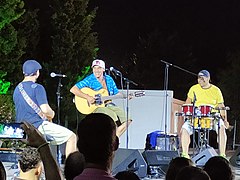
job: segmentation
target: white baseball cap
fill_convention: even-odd
[[[105,69],[105,62],[103,60],[97,59],[92,62],[92,66],[90,67],[98,66],[103,67],[101,68]]]

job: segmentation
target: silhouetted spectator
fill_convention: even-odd
[[[182,168],[178,173],[176,176],[175,180],[211,180],[211,179],[207,173],[202,169],[194,166],[187,166],[183,168]]]
[[[40,155],[44,168],[45,175],[46,179],[51,180],[58,180],[62,179],[62,175],[60,172],[60,170],[52,154],[50,149],[49,144],[45,139],[38,129],[36,129],[33,125],[29,123],[24,121],[22,125],[22,127],[26,133],[27,137],[27,141],[26,139],[28,145],[36,148]]]
[[[164,179],[169,180],[175,180],[175,178],[177,174],[183,167],[190,166],[194,166],[194,164],[191,159],[190,159],[183,157],[177,157],[173,159],[170,162],[168,169],[166,173],[166,178]]]
[[[120,171],[122,172],[118,172],[115,176],[116,179],[121,180],[140,180],[140,179],[134,172],[130,171]]]
[[[0,160],[0,179],[2,180],[6,180],[6,171],[4,166],[2,162]]]
[[[73,180],[77,175],[81,174],[84,168],[85,164],[85,159],[83,155],[83,154],[78,151],[72,153],[70,153],[65,162],[64,173],[66,180]]]
[[[111,169],[113,157],[114,157],[114,153],[118,148],[119,143],[118,138],[116,135],[116,126],[112,118],[106,114],[98,113],[93,113],[88,115],[79,123],[78,130],[78,141],[77,146],[80,152],[84,155],[86,162],[85,168],[81,174],[77,176],[74,180],[115,180],[111,173]]]
[[[203,169],[206,171],[211,178],[211,180],[233,180],[234,178],[234,177],[229,161],[223,157],[219,156],[213,156],[215,157],[211,157],[205,164]]]
[[[42,167],[40,155],[37,150],[38,149],[28,146],[24,148],[20,155],[20,157],[18,161],[19,163],[20,171],[19,178],[22,179],[26,179],[37,180],[39,179],[42,172]]]

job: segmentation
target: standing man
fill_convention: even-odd
[[[88,76],[81,81],[77,82],[70,90],[70,92],[79,97],[85,99],[89,106],[95,104],[95,97],[87,92],[83,92],[83,88],[90,88],[90,89],[95,91],[106,90],[108,95],[111,96],[119,97],[120,98],[124,98],[124,95],[120,93],[114,81],[111,76],[107,75],[105,75],[105,62],[102,60],[97,59],[92,62],[92,66],[93,73]],[[95,113],[103,113],[109,115],[115,122],[118,127],[116,132],[118,137],[120,137],[126,130],[127,121],[126,118],[124,111],[120,108],[115,105],[110,101],[105,103],[105,107],[98,107],[92,112]],[[131,120],[128,120],[128,126],[131,122]]]
[[[194,102],[196,107],[198,107],[201,105],[210,105],[214,107],[215,108],[224,109],[224,101],[223,96],[220,89],[216,86],[210,83],[210,73],[206,70],[201,70],[198,74],[198,84],[192,86],[189,91],[187,95],[187,99],[185,103],[190,104]],[[227,115],[226,110],[220,110],[220,113],[221,117],[219,121],[214,120],[214,128],[217,133],[218,133],[219,137],[218,141],[219,147],[219,155],[225,157],[226,157],[225,151],[226,147],[227,138],[226,134],[225,129],[228,128],[229,124],[227,120]],[[188,153],[189,149],[190,141],[190,136],[193,132],[192,124],[191,124],[188,119],[183,125],[181,131],[182,156],[185,157],[190,158]]]
[[[47,136],[51,136],[53,139],[50,144],[56,145],[60,145],[66,142],[66,157],[72,152],[77,151],[76,144],[77,140],[76,136],[73,132],[66,128],[57,124],[51,122],[51,120],[55,114],[51,107],[49,106],[45,89],[41,84],[36,83],[37,80],[40,74],[39,70],[43,67],[35,60],[27,60],[23,65],[22,69],[23,71],[24,77],[23,81],[19,83],[15,89],[13,94],[13,98],[15,106],[16,116],[16,122],[21,122],[25,121],[31,124],[37,128],[43,135]]]

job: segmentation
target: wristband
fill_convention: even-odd
[[[47,142],[45,143],[44,143],[37,148],[37,152],[38,151],[43,147],[48,145],[50,143]]]

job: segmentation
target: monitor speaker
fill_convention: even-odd
[[[112,174],[115,175],[119,172],[124,171],[133,171],[136,175],[137,173],[138,177],[142,178],[146,177],[147,173],[147,164],[139,150],[135,149],[128,149],[120,148],[115,152],[115,156],[113,160],[112,169]]]
[[[147,162],[148,165],[168,165],[173,158],[178,157],[179,157],[179,152],[177,151],[171,151],[155,150],[147,150],[143,152],[143,156]]]
[[[234,153],[230,158],[229,160],[230,164],[234,167],[240,167],[240,147],[238,147]]]
[[[147,150],[143,152],[143,156],[145,159],[148,165],[148,171],[153,171],[150,169],[156,169],[156,167],[161,169],[161,171],[167,172],[168,166],[171,160],[177,157],[179,157],[179,152],[177,151],[172,151],[154,150]],[[148,174],[152,174],[152,172],[148,172]]]
[[[205,164],[208,160],[209,159],[214,156],[217,156],[218,155],[214,149],[215,148],[209,147],[205,149],[206,150],[201,151],[195,156],[192,158],[192,160],[196,165],[197,166],[204,166]]]

